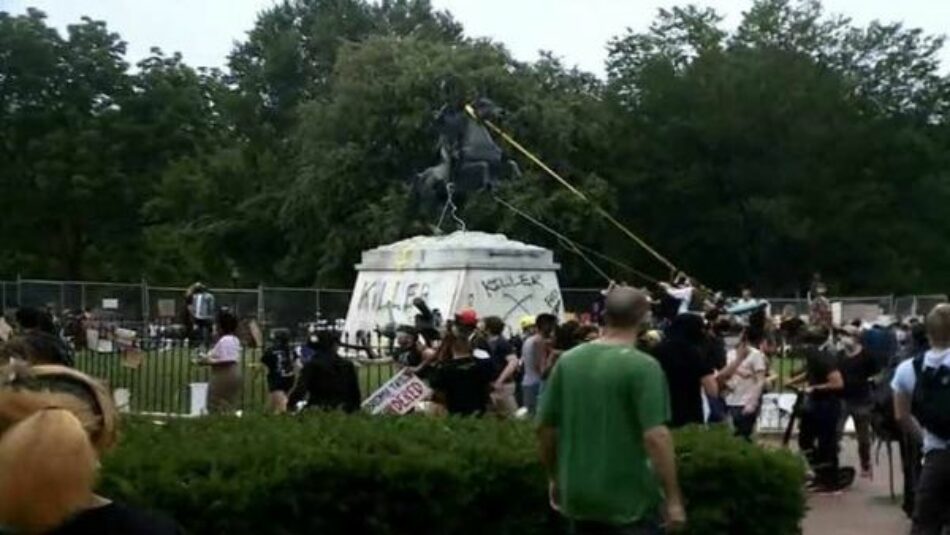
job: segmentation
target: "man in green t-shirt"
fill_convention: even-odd
[[[559,359],[543,392],[538,417],[542,459],[548,470],[551,489],[551,504],[571,521],[574,534],[645,534],[654,532],[657,514],[662,512],[668,531],[675,531],[685,524],[685,512],[677,480],[672,438],[666,424],[670,417],[668,387],[662,368],[654,359],[634,348],[639,328],[650,312],[649,299],[643,291],[625,287],[612,289],[605,302],[606,329],[600,339],[573,349]]]

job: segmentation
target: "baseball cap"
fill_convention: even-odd
[[[521,329],[523,330],[531,327],[535,325],[535,317],[533,316],[527,315],[520,318],[519,323]]]
[[[476,311],[470,308],[466,308],[458,312],[455,316],[455,322],[460,325],[475,328],[478,323],[478,317]]]

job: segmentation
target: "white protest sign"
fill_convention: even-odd
[[[10,337],[13,331],[12,327],[6,322],[5,318],[0,317],[0,341],[7,341]]]
[[[431,391],[427,385],[416,376],[404,369],[401,370],[361,404],[363,409],[371,414],[405,414],[411,410],[417,402],[422,401],[429,397]]]

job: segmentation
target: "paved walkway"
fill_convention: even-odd
[[[886,451],[882,450],[873,481],[858,478],[852,488],[842,494],[826,496],[821,495],[811,496],[809,500],[809,511],[803,524],[803,535],[904,535],[909,533],[910,523],[905,517],[900,507],[900,501],[892,502],[890,497],[887,458]],[[841,457],[842,465],[859,466],[856,450],[856,443],[850,439],[845,439]],[[899,454],[895,446],[894,453],[895,490],[899,496],[903,487]]]

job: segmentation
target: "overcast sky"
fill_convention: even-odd
[[[435,7],[452,11],[470,36],[487,36],[504,43],[519,60],[533,60],[539,50],[550,50],[570,64],[603,76],[607,41],[627,28],[642,29],[648,26],[658,8],[689,3],[684,0],[432,0]],[[259,12],[274,4],[276,0],[0,0],[0,10],[20,14],[32,5],[47,13],[52,24],[62,29],[84,15],[103,20],[129,43],[129,62],[134,63],[147,55],[151,46],[158,46],[166,52],[180,51],[188,64],[195,66],[223,66],[235,40],[242,40]],[[824,0],[826,11],[847,15],[861,25],[876,19],[887,22],[898,21],[934,34],[950,34],[950,0]],[[724,15],[729,26],[734,28],[752,0],[693,0],[695,4],[711,6]],[[943,52],[944,70],[950,70],[950,47]]]

